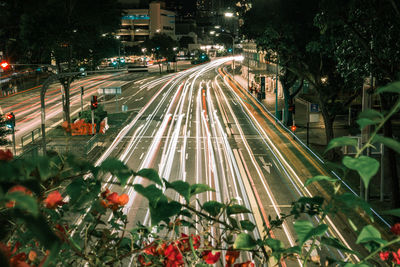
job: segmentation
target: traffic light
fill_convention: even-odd
[[[97,109],[98,105],[97,96],[92,96],[91,103],[91,110],[93,110]]]
[[[8,62],[6,61],[2,61],[0,64],[1,68],[4,70],[8,69],[9,65],[10,66]]]
[[[294,132],[296,131],[297,127],[296,125],[292,125],[291,127],[291,131]]]
[[[6,114],[6,119],[5,123],[7,128],[14,129],[15,125],[15,114],[14,116],[13,112],[11,112]]]

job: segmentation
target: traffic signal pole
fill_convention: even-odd
[[[92,135],[96,134],[94,132],[94,109],[92,109],[91,112],[92,126]]]
[[[15,126],[13,126],[12,129],[12,137],[13,149],[13,153],[15,157],[16,154],[16,149],[15,134]]]

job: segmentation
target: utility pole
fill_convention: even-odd
[[[234,51],[234,37],[232,34],[231,38],[232,36],[232,50],[233,64],[233,78],[235,75],[235,66]]]
[[[275,95],[275,119],[277,123],[278,119],[278,117],[277,119],[278,113],[278,81],[279,77],[278,68],[279,58],[277,55],[276,70],[276,78]]]
[[[250,68],[249,61],[250,63],[250,54],[248,51],[247,56],[248,56],[247,59],[247,68],[248,66],[247,75],[247,89],[249,92],[250,87],[249,84]]]

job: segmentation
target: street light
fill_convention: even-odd
[[[234,49],[234,39],[235,39],[233,35],[234,34],[230,34],[225,32],[222,32],[215,35],[218,36],[222,34],[223,34],[230,37],[232,40],[232,56],[233,60],[232,58],[233,62],[233,77],[235,74],[235,63],[234,52],[235,54]]]
[[[234,52],[234,37],[232,33],[232,35],[228,34],[226,35],[229,35],[232,39],[232,49],[233,65],[233,78],[235,74],[235,67]],[[230,18],[234,17],[234,14],[231,12],[226,12],[225,11],[224,16],[229,19]]]

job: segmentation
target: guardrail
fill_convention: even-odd
[[[35,129],[32,132],[21,137],[21,148],[25,147],[24,146],[24,142],[26,144],[28,140],[31,140],[31,142],[35,142],[34,141],[42,136],[41,133],[41,129],[39,128]]]
[[[98,141],[98,136],[97,134],[95,135],[87,141],[85,145],[85,149],[84,150],[86,155],[89,154],[92,149],[97,145]]]

